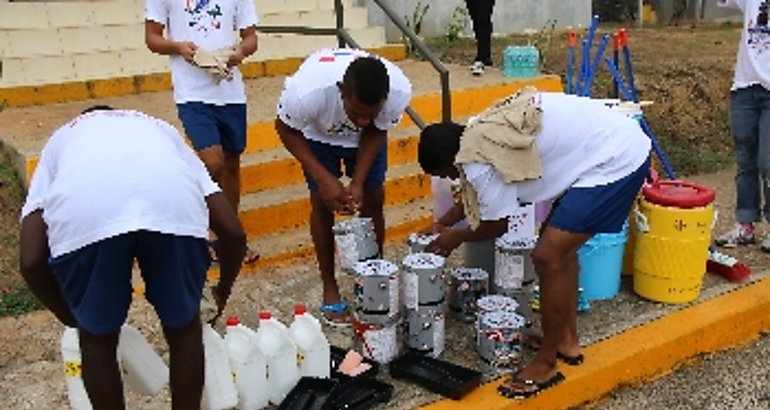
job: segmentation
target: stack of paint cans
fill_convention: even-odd
[[[428,244],[429,244],[439,236],[438,234],[428,234],[412,233],[408,238],[409,254],[425,252],[424,251]]]
[[[444,270],[445,258],[435,254],[422,252],[407,255],[403,261],[404,278],[403,291],[403,298],[405,309],[404,335],[407,347],[414,351],[435,357],[439,356],[444,351],[445,331],[444,299],[445,289],[445,275]]]
[[[355,273],[356,265],[359,262],[371,259],[378,257],[379,251],[378,245],[374,231],[372,219],[363,217],[356,217],[336,222],[332,228],[339,258],[339,265],[342,270],[351,274]]]
[[[478,299],[477,304],[477,320],[476,324],[477,336],[477,348],[483,369],[493,371],[513,365],[519,362],[521,358],[523,331],[526,324],[523,316],[518,313],[519,303],[513,298],[502,295],[489,295]]]
[[[453,317],[457,320],[470,323],[475,321],[477,317],[476,304],[478,299],[487,295],[489,287],[489,275],[485,270],[478,268],[458,268],[452,269],[449,273],[449,308]]]
[[[398,352],[397,333],[397,325],[399,317],[399,276],[398,267],[389,261],[378,259],[372,259],[358,263],[355,266],[356,324],[356,348],[363,356],[381,363],[387,363],[397,356]]]
[[[535,270],[531,254],[536,242],[535,238],[519,240],[513,240],[499,237],[495,242],[495,271],[492,286],[493,293],[508,296],[515,299],[520,307],[519,311],[525,318],[526,322],[529,326],[533,319],[530,301],[535,277]]]

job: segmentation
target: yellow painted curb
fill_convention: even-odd
[[[492,410],[515,409],[566,409],[595,401],[622,385],[635,384],[662,376],[672,371],[678,365],[699,354],[717,351],[745,344],[757,338],[761,333],[770,329],[770,277],[726,294],[681,310],[584,348],[586,362],[579,367],[559,366],[566,377],[565,381],[533,398],[518,401],[503,398],[495,391],[502,379],[482,385],[460,401],[443,400],[421,407],[422,410],[478,409]]]

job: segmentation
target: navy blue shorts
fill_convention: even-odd
[[[231,153],[239,154],[244,151],[246,144],[247,122],[247,112],[245,104],[238,104],[216,105],[199,102],[186,102],[188,103],[177,104],[178,114],[187,135],[196,151],[216,145],[221,145],[224,151]]]
[[[570,188],[559,198],[555,201],[551,213],[545,223],[549,226],[572,233],[620,233],[627,218],[632,205],[649,173],[650,167],[649,157],[639,168],[629,175],[619,180],[606,185],[584,188]]]
[[[142,230],[111,237],[72,252],[53,258],[49,262],[62,289],[64,296],[80,326],[91,333],[99,335],[117,333],[126,319],[132,298],[132,269],[134,258],[138,263],[145,288],[145,296],[154,307],[164,327],[172,329],[187,325],[198,311],[206,274],[210,264],[210,256],[206,239],[185,237]]]
[[[307,139],[305,140],[318,161],[323,165],[325,169],[338,178],[342,177],[342,165],[344,165],[345,176],[352,177],[355,171],[358,148],[349,148],[336,146]],[[385,175],[387,168],[387,141],[384,141],[376,157],[365,178],[364,185],[365,188],[375,188],[382,187],[385,179]],[[311,191],[317,191],[318,185],[308,173],[304,172],[308,186]]]

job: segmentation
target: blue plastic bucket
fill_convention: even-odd
[[[609,299],[617,295],[620,289],[621,275],[625,245],[628,235],[628,227],[627,222],[620,233],[599,233],[590,238],[578,251],[578,256],[580,268],[579,275],[579,285],[583,290],[583,296],[589,300]]]

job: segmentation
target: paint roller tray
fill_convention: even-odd
[[[351,377],[339,372],[338,369],[341,362],[343,361],[348,350],[343,349],[332,345],[330,348],[330,356],[331,376],[336,379],[345,380],[350,379]],[[355,378],[366,377],[376,377],[379,370],[379,363],[373,360],[363,357],[362,362],[371,366],[371,368],[357,376]]]
[[[277,410],[326,410],[325,406],[330,395],[337,385],[338,381],[331,379],[325,379],[309,377],[302,377],[281,403]]]
[[[355,377],[338,384],[327,401],[324,410],[364,410],[369,409],[381,403],[386,403],[391,399],[394,387],[392,385],[376,379],[368,377]]]
[[[480,372],[441,360],[414,353],[407,353],[391,362],[389,368],[391,377],[398,379],[404,378],[413,381],[429,390],[455,400],[458,400],[480,385],[482,376]]]

